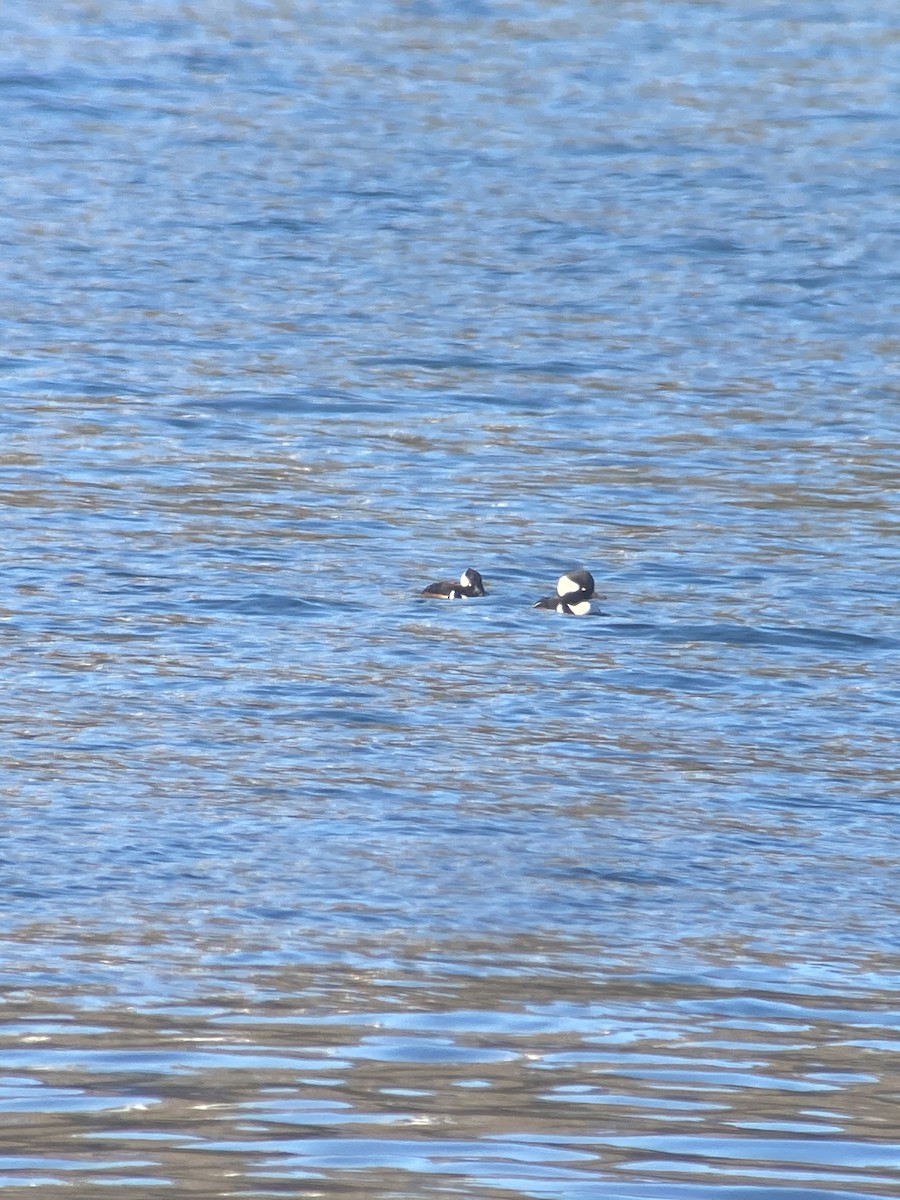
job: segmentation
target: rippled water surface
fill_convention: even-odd
[[[898,869],[898,237],[897,13],[873,2],[443,0],[310,3],[65,2],[8,11],[1,64],[0,481],[4,512],[2,620],[0,1188],[13,1195],[519,1200],[819,1200],[896,1195],[900,1184],[900,873]],[[565,618],[530,608],[573,565],[591,568],[604,598],[590,618]],[[453,604],[421,600],[422,585],[473,565],[486,577],[485,599]]]

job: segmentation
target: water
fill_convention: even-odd
[[[15,1193],[509,1200],[843,1200],[898,1192],[897,620],[897,106],[893,17],[877,4],[426,2],[420,4],[72,3],[5,14],[0,140],[4,557],[2,691],[3,907],[0,1187]],[[574,565],[595,572],[603,611],[582,621],[535,613],[529,605]],[[490,595],[470,604],[425,603],[418,589],[472,564],[484,574]]]

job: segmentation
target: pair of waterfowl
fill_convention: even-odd
[[[581,616],[587,615],[591,610],[590,600],[596,595],[593,576],[587,570],[573,570],[561,576],[558,582],[555,596],[540,598],[533,607],[563,614]],[[467,568],[462,574],[458,582],[444,580],[430,584],[423,590],[422,595],[429,598],[451,600],[475,598],[486,595],[482,577],[474,568]]]

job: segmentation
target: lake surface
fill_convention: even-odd
[[[328,1197],[332,1200],[856,1200],[900,1189],[900,872],[898,868],[900,197],[896,12],[869,0],[811,3],[541,0],[209,4],[69,1],[7,12],[0,78],[3,586],[0,1187],[12,1196]],[[583,620],[531,609],[573,566],[592,569],[604,600]],[[453,604],[421,600],[421,587],[472,565],[486,577],[487,597]]]

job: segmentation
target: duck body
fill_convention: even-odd
[[[429,584],[420,594],[428,598],[450,600],[467,599],[486,595],[481,574],[470,566],[463,572],[458,581],[444,580]]]
[[[555,596],[540,598],[533,607],[544,610],[554,611],[561,614],[579,616],[588,615],[591,611],[590,599],[596,596],[594,579],[590,572],[583,570],[573,570],[560,577],[557,584],[557,592]]]

